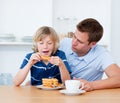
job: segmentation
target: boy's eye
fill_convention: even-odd
[[[39,42],[39,44],[43,44],[43,42]]]
[[[52,44],[52,42],[48,42],[48,44]]]

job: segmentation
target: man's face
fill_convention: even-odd
[[[89,45],[88,38],[89,40],[88,33],[86,32],[81,32],[77,30],[76,31],[72,39],[72,50],[78,54],[78,56],[83,56],[87,54],[93,45],[92,44],[91,42]]]

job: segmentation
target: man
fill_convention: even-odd
[[[110,55],[107,50],[103,47],[97,44],[98,41],[102,38],[103,34],[103,28],[101,24],[96,20],[91,18],[88,18],[78,23],[77,28],[74,34],[72,39],[68,38],[63,39],[61,42],[60,49],[64,51],[68,60],[69,64],[71,68],[71,77],[74,79],[78,79],[84,83],[84,90],[89,91],[100,89],[111,88],[115,88],[120,87],[120,69],[118,65],[116,64],[115,63]],[[103,80],[102,79],[102,78],[104,71],[108,78]]]

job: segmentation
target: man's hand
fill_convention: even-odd
[[[93,87],[93,86],[92,82],[88,82],[88,81],[83,79],[79,79],[74,77],[73,79],[76,80],[80,80],[83,84],[81,88],[86,91],[90,91],[94,90]]]

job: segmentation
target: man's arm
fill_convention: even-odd
[[[109,78],[107,78],[103,80],[95,81],[91,82],[93,86],[93,89],[102,89],[111,88],[115,88],[120,87],[120,67],[118,65],[114,64],[113,64],[109,66],[105,69],[105,72],[108,77]]]
[[[117,88],[120,87],[120,67],[118,65],[114,64],[113,64],[109,66],[105,69],[105,72],[108,77],[108,78],[101,80],[92,81],[90,82],[83,79],[78,79],[84,83],[84,88],[83,89],[87,91],[89,91],[103,89]],[[76,79],[78,78],[73,78]]]

